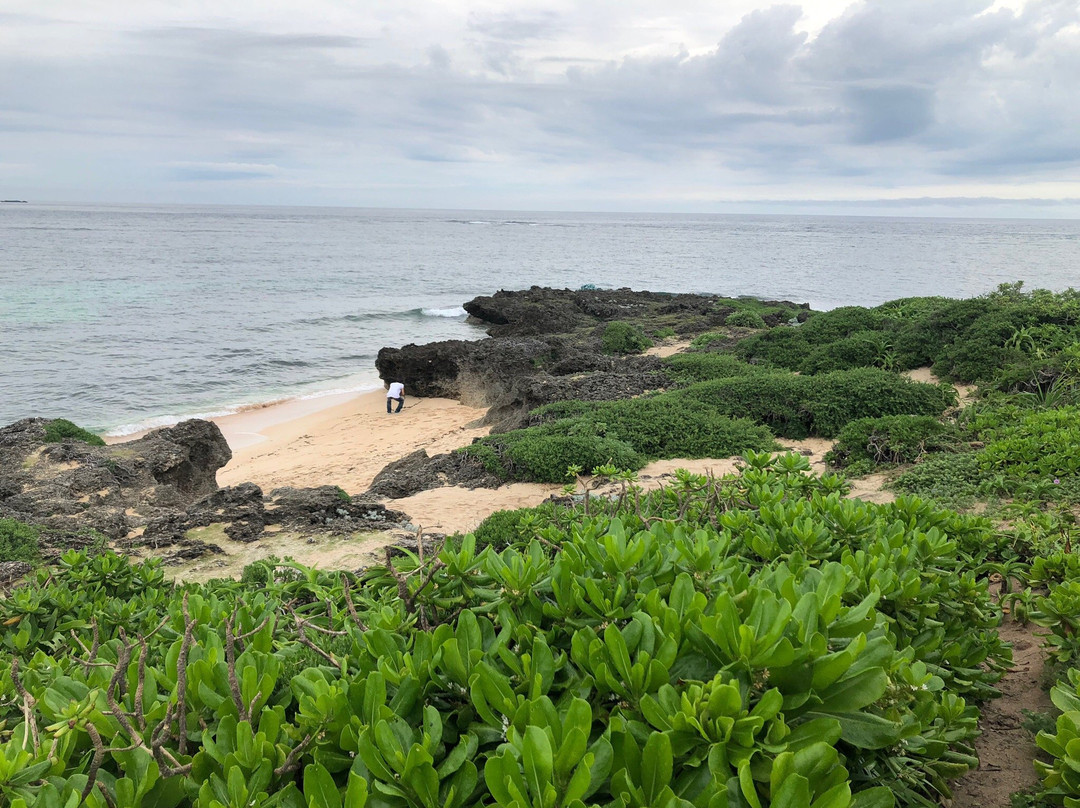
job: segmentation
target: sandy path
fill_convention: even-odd
[[[691,341],[686,340],[671,342],[665,342],[645,350],[643,355],[654,356],[664,358],[683,352],[690,346]]]

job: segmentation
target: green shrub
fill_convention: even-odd
[[[792,370],[799,369],[812,348],[804,333],[805,326],[798,327],[778,327],[749,337],[741,341],[735,346],[734,353],[745,362],[772,366]]]
[[[929,416],[895,415],[876,418],[861,418],[847,424],[839,433],[834,447],[826,456],[826,460],[838,466],[846,466],[861,461],[868,461],[872,464],[890,463],[895,464],[917,462],[924,454],[939,452],[956,452],[963,446],[958,429]]]
[[[862,367],[881,367],[890,371],[895,368],[884,367],[888,346],[887,336],[883,332],[863,331],[813,348],[799,366],[800,373],[811,374]]]
[[[916,320],[925,319],[948,304],[956,301],[941,296],[925,297],[915,297],[901,298],[889,301],[874,308],[873,311],[893,321]]]
[[[899,492],[930,499],[948,507],[967,507],[978,497],[983,476],[978,452],[955,454],[945,454],[931,457],[900,475],[890,484],[891,488]]]
[[[965,382],[989,380],[1005,366],[1022,358],[1024,352],[1017,346],[1007,345],[1013,335],[1028,320],[1027,313],[1018,308],[1010,310],[987,313],[962,332],[955,340],[941,348],[934,357],[934,369],[939,377]]]
[[[552,433],[610,438],[624,442],[647,459],[715,457],[726,457],[749,450],[764,451],[775,447],[773,436],[767,429],[744,418],[731,418],[706,403],[670,393],[642,398],[603,402],[562,402],[541,408],[533,412],[533,418],[548,420],[542,427]]]
[[[884,315],[874,310],[856,306],[847,306],[813,314],[800,329],[804,337],[813,344],[825,344],[848,337],[860,332],[881,330],[888,320]]]
[[[644,458],[625,442],[615,439],[593,436],[551,435],[537,434],[521,436],[507,443],[501,460],[512,478],[549,483],[567,482],[567,469],[572,466],[580,466],[586,473],[599,466],[610,464],[622,469],[635,470],[645,465]]]
[[[663,359],[669,377],[678,385],[686,385],[706,380],[753,374],[761,371],[729,354],[713,353],[681,353]]]
[[[105,442],[101,437],[90,432],[65,419],[55,419],[46,424],[44,441],[48,443],[57,443],[70,439],[79,440],[95,446],[104,446]]]
[[[812,432],[813,416],[807,405],[812,385],[811,378],[780,372],[764,373],[706,381],[691,386],[674,394],[706,404],[720,414],[730,417],[744,417],[766,426],[777,436],[797,439],[805,438]]]
[[[517,543],[525,538],[518,529],[521,520],[524,515],[533,510],[528,508],[496,511],[484,519],[473,532],[478,548],[491,545],[497,548],[502,548]]]
[[[776,449],[775,439],[767,428],[746,418],[733,418],[704,402],[671,392],[642,398],[602,402],[557,402],[534,410],[530,415],[535,426],[487,437],[460,451],[483,462],[488,470],[504,478],[550,482],[563,482],[567,465],[577,465],[588,471],[599,465],[610,463],[621,469],[638,469],[649,460],[675,458],[728,457],[750,450],[763,451]]]
[[[602,335],[602,349],[605,354],[637,354],[652,346],[652,343],[640,328],[632,324],[620,321],[615,321],[608,324]]]
[[[725,326],[752,328],[757,329],[763,329],[767,327],[765,321],[759,313],[750,310],[734,311],[724,321]]]
[[[700,352],[713,350],[712,346],[718,343],[725,343],[732,340],[732,336],[725,332],[708,332],[698,336],[691,341],[688,350],[691,352]]]
[[[972,428],[977,437],[986,444],[979,454],[982,467],[988,473],[1003,472],[1015,480],[1051,479],[1080,476],[1080,458],[1075,449],[1080,443],[1080,406],[1064,406],[1056,409],[1025,410],[1017,407],[1003,407],[984,410],[974,418]]]
[[[36,563],[40,558],[39,538],[41,529],[10,518],[0,518],[0,562],[20,561],[30,563]]]
[[[904,377],[875,368],[862,368],[811,376],[802,376],[777,372],[709,381],[694,385],[679,393],[708,404],[724,415],[749,418],[767,426],[777,435],[794,439],[811,436],[833,437],[848,423],[859,418],[901,414],[940,415],[953,399],[943,388],[914,382]]]
[[[905,377],[875,368],[862,368],[845,371],[839,371],[814,377],[816,392],[812,403],[815,433],[823,437],[835,437],[847,423],[859,418],[892,415],[939,415],[956,402],[955,391],[946,387],[915,382]]]
[[[240,580],[241,584],[264,585],[275,582],[275,569],[284,562],[277,555],[270,555],[264,558],[244,566],[242,570]]]
[[[520,480],[551,483],[563,483],[567,481],[567,471],[570,466],[578,466],[587,472],[598,466],[610,463],[621,469],[636,470],[645,464],[644,458],[625,442],[595,434],[584,434],[585,430],[579,430],[578,434],[569,434],[569,429],[576,424],[572,418],[558,422],[489,436],[459,451],[483,462],[487,470],[507,480]]]
[[[774,449],[775,443],[772,434],[765,428],[746,418],[730,418],[707,404],[669,394],[660,396],[603,403],[578,422],[587,423],[597,434],[624,441],[647,459],[675,458],[726,457],[741,453],[749,449],[760,451]]]
[[[535,533],[534,524],[550,524],[556,507],[550,503],[543,503],[536,507],[497,511],[485,518],[473,532],[478,550],[489,545],[499,550],[512,545],[529,541]]]
[[[661,327],[654,332],[654,337],[657,339],[664,339],[676,336],[677,332],[671,327]]]

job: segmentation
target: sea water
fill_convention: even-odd
[[[0,425],[31,415],[68,418],[90,428],[119,434],[196,415],[222,414],[264,402],[381,386],[373,365],[378,348],[443,339],[480,339],[485,332],[467,321],[461,304],[478,295],[538,285],[577,289],[585,285],[782,298],[824,309],[848,304],[871,305],[908,295],[973,296],[1020,279],[1030,288],[1063,289],[1080,283],[1080,221],[915,219],[848,217],[544,213],[251,207],[0,205]]]

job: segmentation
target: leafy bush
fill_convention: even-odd
[[[640,328],[632,324],[620,321],[615,321],[608,324],[602,335],[602,349],[605,354],[637,354],[652,346],[652,343]]]
[[[481,460],[489,471],[508,480],[524,480],[549,483],[566,483],[569,466],[579,466],[587,471],[604,464],[612,464],[622,469],[635,470],[645,465],[645,459],[626,442],[579,430],[578,434],[567,434],[571,422],[563,422],[557,425],[545,425],[489,436],[459,451]]]
[[[811,344],[804,334],[805,325],[798,327],[778,327],[742,340],[735,346],[734,354],[747,363],[765,365],[792,370],[799,369],[811,349]]]
[[[989,697],[1010,655],[993,630],[1001,620],[985,582],[972,574],[994,542],[987,523],[939,511],[912,498],[880,506],[832,497],[842,480],[806,475],[804,458],[748,455],[744,474],[717,480],[684,475],[677,486],[575,521],[536,527],[547,534],[496,551],[468,537],[424,561],[411,552],[357,576],[296,567],[296,578],[245,584],[228,580],[174,588],[155,565],[75,552],[0,603],[0,794],[12,805],[169,806],[180,808],[257,805],[421,808],[732,805],[906,808],[939,804],[949,796],[948,780],[973,767],[979,701]]]
[[[483,461],[489,470],[505,478],[549,482],[564,482],[567,465],[577,465],[588,471],[609,462],[620,469],[637,470],[648,460],[671,458],[728,457],[749,450],[761,451],[775,448],[775,441],[768,429],[747,419],[731,418],[705,403],[670,393],[642,398],[603,402],[560,402],[537,409],[531,415],[536,426],[484,438],[462,451]]]
[[[990,379],[1004,367],[1021,358],[1023,354],[1020,348],[1006,344],[1017,329],[1027,322],[1030,314],[1019,307],[1000,311],[988,312],[963,331],[955,340],[941,348],[934,357],[935,372],[942,378],[968,382]]]
[[[40,557],[39,538],[41,533],[38,528],[10,518],[0,518],[0,562],[18,561],[30,563],[36,563]]]
[[[663,359],[667,374],[676,384],[685,385],[706,380],[753,374],[761,371],[729,354],[711,353],[680,353]]]
[[[55,419],[46,424],[44,441],[48,443],[57,443],[70,439],[79,440],[95,446],[104,446],[105,442],[101,437],[90,432],[65,419]]]
[[[826,456],[827,461],[838,466],[846,466],[859,461],[868,461],[873,464],[915,463],[927,453],[960,451],[963,446],[959,430],[953,425],[944,423],[930,416],[897,415],[876,418],[863,418],[850,422],[839,433],[833,448]]]
[[[677,332],[671,327],[666,326],[658,329],[654,332],[654,337],[658,339],[664,339],[676,336]]]
[[[881,332],[863,331],[813,348],[798,366],[800,373],[811,374],[862,367],[882,367],[888,371],[899,368],[883,367],[889,346],[886,335]]]
[[[750,310],[734,311],[724,321],[724,326],[741,327],[759,329],[763,329],[767,327],[765,321],[759,313]]]
[[[745,417],[766,426],[776,435],[795,439],[807,437],[811,432],[813,420],[812,412],[808,407],[808,398],[813,385],[810,378],[786,373],[772,372],[707,381],[696,384],[674,394],[702,403],[729,417]]]
[[[814,416],[813,427],[816,434],[825,437],[835,437],[845,425],[858,418],[905,414],[937,416],[956,403],[956,392],[950,388],[915,382],[905,377],[874,368],[862,368],[824,374],[813,377],[815,393],[812,403]]]
[[[560,507],[548,502],[535,507],[496,511],[484,519],[473,533],[478,548],[482,548],[490,545],[500,551],[509,546],[528,542],[535,536],[535,526],[539,524],[553,524]]]
[[[713,351],[721,349],[725,345],[733,341],[731,334],[727,332],[707,332],[697,336],[693,339],[688,347],[688,352],[698,352]]]
[[[928,498],[948,507],[963,507],[971,504],[980,494],[983,474],[978,453],[963,453],[933,456],[901,474],[889,486],[897,491]]]
[[[983,410],[973,421],[972,430],[986,445],[979,455],[981,468],[987,473],[1006,472],[1015,480],[1074,477],[1080,475],[1080,459],[1075,448],[1080,442],[1080,406],[1066,406],[1047,410],[1026,410],[1016,407],[1003,407]]]
[[[802,376],[777,372],[702,382],[677,393],[706,403],[728,416],[746,416],[769,427],[776,435],[796,439],[814,435],[833,438],[848,423],[859,418],[901,414],[940,415],[952,401],[952,396],[941,388],[916,382],[878,369],[864,368],[810,376]]]
[[[856,306],[847,306],[813,314],[801,327],[800,332],[811,343],[817,345],[830,343],[853,336],[858,333],[881,330],[887,319],[884,315],[874,310]]]

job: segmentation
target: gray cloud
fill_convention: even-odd
[[[66,54],[59,48],[0,51],[0,152],[7,162],[36,166],[40,187],[68,188],[76,180],[90,190],[119,164],[147,194],[192,199],[200,183],[226,184],[241,202],[246,187],[257,202],[275,187],[282,201],[455,205],[488,192],[496,205],[509,193],[523,194],[522,207],[560,192],[571,206],[575,194],[619,196],[631,185],[642,199],[676,185],[694,196],[718,189],[732,195],[771,187],[802,196],[839,187],[953,186],[1000,182],[1023,183],[1052,178],[1080,184],[1080,113],[1073,99],[1080,70],[1080,14],[1074,2],[1031,0],[1020,13],[993,9],[990,0],[870,0],[853,4],[812,36],[801,29],[802,10],[789,4],[748,13],[710,48],[651,50],[606,60],[575,39],[574,19],[551,12],[527,14],[497,12],[468,14],[461,37],[419,43],[405,55],[367,30],[260,30],[204,24],[113,29],[90,51]],[[67,157],[81,155],[85,166],[72,178]],[[23,170],[19,195],[33,195],[33,182]]]

